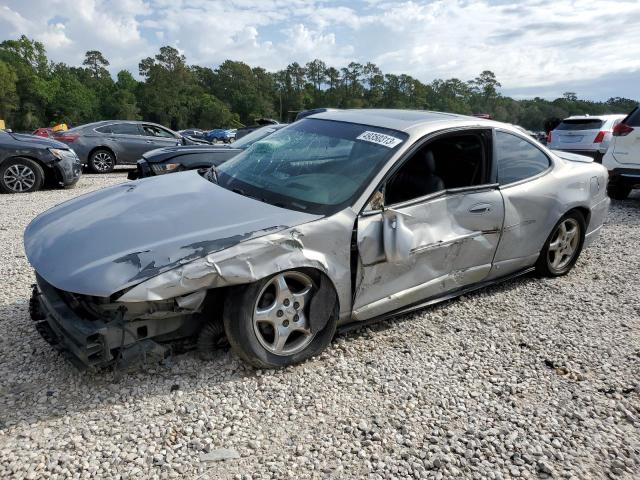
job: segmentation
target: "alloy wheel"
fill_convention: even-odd
[[[94,155],[93,160],[93,164],[96,170],[100,172],[106,172],[110,170],[113,166],[113,160],[110,154],[106,152],[99,152]]]
[[[15,164],[7,168],[4,173],[3,178],[5,185],[11,190],[15,192],[22,192],[30,190],[34,185],[36,181],[36,176],[34,171],[28,166],[19,164]]]
[[[314,292],[314,284],[310,277],[300,272],[292,272],[279,273],[263,286],[259,294],[254,308],[253,321],[254,331],[259,342],[266,350],[276,355],[285,356],[292,355],[302,351],[313,341],[315,334],[311,332],[308,314],[308,307]]]
[[[555,231],[549,244],[547,257],[550,268],[556,271],[560,271],[567,267],[574,258],[579,246],[580,240],[580,226],[574,218],[568,218],[559,224]]]

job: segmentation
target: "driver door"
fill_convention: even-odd
[[[489,135],[474,132],[452,135],[430,142],[414,155],[419,155],[426,147],[435,159],[435,168],[425,169],[425,175],[435,176],[437,180],[424,178],[424,182],[432,186],[437,191],[419,190],[423,178],[416,178],[420,171],[414,168],[409,178],[412,185],[395,184],[393,188],[420,194],[417,198],[405,198],[389,190],[395,179],[402,176],[403,168],[409,168],[410,161],[405,162],[389,179],[377,195],[377,201],[383,205],[376,210],[375,200],[358,218],[357,238],[359,261],[353,315],[355,320],[365,320],[451,292],[484,280],[490,272],[504,218],[504,207],[501,194],[496,185],[490,183],[490,164],[488,150]],[[385,203],[384,198],[400,198],[398,203]]]

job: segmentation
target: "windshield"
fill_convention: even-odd
[[[220,186],[263,201],[288,208],[320,214],[331,214],[351,204],[362,192],[368,183],[405,140],[408,136],[404,133],[393,130],[349,123],[315,119],[303,119],[256,142],[243,152],[218,167],[218,182]]]
[[[257,129],[244,136],[235,142],[232,146],[232,148],[238,148],[243,149],[248,147],[252,144],[261,139],[281,128],[278,124],[278,126],[268,126]]]

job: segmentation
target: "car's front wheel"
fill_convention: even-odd
[[[109,173],[114,170],[115,164],[115,157],[112,152],[107,150],[101,149],[93,152],[90,157],[88,161],[88,165],[90,170],[95,173]]]
[[[617,200],[622,200],[626,199],[629,195],[631,191],[631,187],[624,186],[618,185],[609,185],[607,191],[610,198]]]
[[[301,362],[319,353],[328,346],[335,332],[337,323],[337,313],[332,307],[324,325],[314,327],[311,317],[313,300],[320,290],[320,283],[309,274],[302,271],[291,270],[279,273],[250,285],[234,288],[226,298],[224,317],[225,331],[230,344],[238,356],[248,363],[259,368],[278,368]]]
[[[36,162],[27,158],[16,158],[7,160],[0,165],[0,191],[7,193],[23,193],[35,191],[40,189],[44,182],[44,172],[41,166]]]
[[[560,220],[554,227],[541,252],[536,265],[536,270],[538,274],[544,276],[555,277],[567,274],[574,266],[581,252],[584,241],[586,225],[583,217],[578,211],[573,211],[564,216]]]

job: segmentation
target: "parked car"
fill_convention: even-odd
[[[32,192],[40,189],[46,184],[69,187],[73,185],[79,180],[81,173],[81,166],[80,161],[74,151],[64,144],[51,139],[32,135],[11,133],[0,129],[0,191],[4,193],[19,193]]]
[[[137,169],[128,173],[128,178],[132,180],[140,178],[193,169],[206,168],[219,165],[240,153],[258,141],[287,125],[285,124],[266,126],[254,131],[232,145],[200,145],[167,147],[146,152],[137,163]]]
[[[214,129],[205,133],[205,139],[210,142],[221,141],[225,143],[233,143],[236,139],[236,129]]]
[[[205,140],[206,142],[206,131],[198,129],[185,129],[187,130],[182,130],[178,131],[179,134],[184,137],[189,137],[193,139],[200,140]]]
[[[566,151],[589,156],[600,163],[609,145],[612,135],[613,129],[626,115],[600,115],[596,116],[582,115],[580,116],[572,116],[565,119],[553,130],[549,133],[548,147],[552,149]]]
[[[178,133],[160,125],[148,122],[111,120],[92,123],[77,127],[55,135],[55,139],[68,144],[79,156],[83,165],[87,165],[93,173],[107,173],[112,171],[117,164],[132,165],[147,151],[163,147],[196,143],[182,136]]]
[[[32,135],[48,138],[53,136],[53,132],[51,128],[39,128],[32,132]]]
[[[238,140],[244,136],[264,126],[269,125],[277,125],[281,123],[276,120],[267,118],[258,118],[253,125],[240,128],[236,129],[236,135],[235,139]]]
[[[612,141],[603,159],[603,165],[609,170],[609,179],[608,190],[610,198],[619,199],[626,199],[633,188],[640,188],[640,106],[638,106],[618,124],[614,128]]]
[[[570,272],[582,250],[599,235],[610,201],[605,190],[607,170],[586,157],[564,153],[565,160],[511,126],[477,118],[430,112],[391,110],[343,110],[310,116],[278,131],[216,168],[159,176],[105,188],[59,205],[33,219],[25,231],[25,252],[37,275],[30,309],[37,328],[57,346],[68,350],[83,366],[100,366],[124,359],[163,357],[169,351],[165,342],[199,336],[198,347],[207,352],[225,331],[232,348],[244,361],[259,367],[280,367],[303,361],[325,349],[338,329],[411,311],[530,271],[553,278]]]

